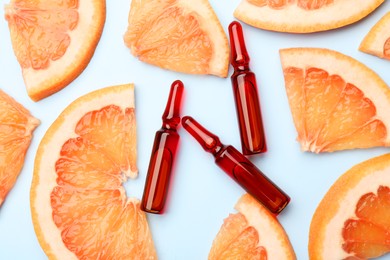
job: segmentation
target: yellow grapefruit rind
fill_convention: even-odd
[[[214,51],[209,64],[209,69],[206,74],[215,75],[221,77],[227,77],[229,65],[229,45],[227,37],[221,24],[220,23],[218,18],[208,0],[189,1],[185,0],[177,0],[177,5],[183,8],[184,13],[191,13],[199,18],[198,21],[200,26],[207,36],[211,37],[211,43]],[[132,1],[129,15],[132,16],[136,13],[139,5],[136,1]],[[137,48],[132,42],[129,46],[133,55],[137,57]],[[130,16],[129,21],[133,19]]]
[[[234,12],[234,16],[238,19],[248,24],[258,28],[274,31],[296,33],[309,33],[334,29],[348,25],[358,21],[365,17],[372,12],[384,2],[384,0],[370,0],[362,1],[357,5],[355,0],[335,1],[335,4],[331,4],[316,10],[307,11],[299,7],[294,3],[283,9],[273,9],[267,6],[261,7],[250,4],[248,0],[243,0],[239,5]]]
[[[35,70],[31,68],[26,69],[22,69],[23,76],[28,94],[33,101],[38,101],[55,93],[62,89],[72,82],[75,78],[79,76],[87,66],[93,55],[102,33],[105,21],[106,13],[106,7],[105,0],[91,0],[89,1],[79,1],[79,20],[75,30],[68,32],[71,41],[64,55],[58,61],[50,61],[49,68],[42,70]]]
[[[55,169],[55,163],[58,158],[63,144],[69,139],[77,136],[74,131],[77,123],[83,115],[93,110],[97,110],[109,105],[114,104],[123,109],[128,108],[134,108],[134,88],[133,84],[127,84],[101,89],[90,93],[77,99],[66,108],[54,122],[47,131],[38,148],[35,160],[33,177],[30,194],[30,204],[35,232],[42,248],[50,259],[60,256],[64,259],[76,259],[76,256],[70,251],[66,247],[62,241],[61,235],[52,218],[52,214],[50,196],[53,189],[57,184],[56,180],[57,176]],[[127,176],[134,177],[138,172],[126,172]],[[125,197],[125,191],[123,187],[120,187],[122,193]]]
[[[385,58],[384,53],[384,45],[386,41],[390,36],[390,12],[389,12],[383,16],[372,28],[365,37],[359,46],[359,50],[366,53],[382,58]]]
[[[252,197],[248,194],[244,194],[235,205],[235,209],[245,216],[249,226],[253,226],[257,231],[259,235],[259,246],[266,248],[268,259],[296,259],[296,257],[292,246],[284,229],[274,215]]]
[[[342,248],[342,231],[344,223],[347,219],[355,216],[355,211],[357,202],[363,195],[371,192],[376,193],[379,185],[390,186],[390,154],[379,156],[366,161],[355,166],[342,175],[331,187],[318,206],[313,216],[310,227],[309,240],[309,255],[311,260],[345,259],[349,256]]]
[[[314,67],[322,69],[326,71],[331,75],[340,75],[345,81],[354,85],[363,91],[364,95],[368,98],[375,104],[377,114],[376,118],[380,119],[384,124],[388,132],[390,132],[390,119],[389,115],[390,101],[390,89],[387,85],[376,73],[366,66],[358,61],[350,57],[335,51],[327,49],[315,48],[289,48],[289,49],[280,49],[280,56],[283,70],[289,67],[295,67],[303,69]],[[385,141],[384,146],[390,146],[390,134],[388,133]],[[307,151],[310,147],[302,146],[302,150]]]

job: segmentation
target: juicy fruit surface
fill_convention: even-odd
[[[265,248],[258,245],[259,241],[259,235],[255,227],[249,226],[245,216],[240,213],[236,214],[230,214],[230,216],[224,220],[223,224],[213,243],[213,245],[209,255],[209,260],[216,259],[267,259],[267,254]]]
[[[92,0],[88,1],[68,0],[59,1],[53,0],[11,0],[5,8],[5,16],[7,20],[14,52],[21,67],[23,77],[28,94],[32,100],[38,101],[57,92],[70,84],[74,79],[80,75],[87,66],[93,55],[103,30],[106,14],[106,4],[104,0]]]
[[[298,133],[298,139],[301,143],[304,150],[308,150],[316,152],[329,151],[333,151],[342,149],[363,148],[384,145],[387,134],[387,130],[383,123],[376,118],[376,108],[373,102],[365,96],[363,92],[355,86],[345,81],[338,75],[329,75],[329,73],[319,68],[310,68],[304,69],[289,67],[284,70],[287,93]]]
[[[287,7],[289,5],[296,5],[301,8],[307,10],[311,10],[318,9],[324,6],[329,5],[334,3],[334,0],[275,0],[248,0],[248,2],[260,7],[267,6],[271,8],[278,9]]]
[[[51,201],[54,222],[61,231],[63,241],[69,249],[82,259],[96,258],[100,257],[114,259],[118,259],[131,256],[146,260],[151,256],[145,251],[139,251],[139,248],[147,248],[151,242],[149,238],[143,238],[144,232],[147,228],[146,216],[140,211],[138,202],[126,201],[122,183],[130,173],[130,169],[136,171],[134,156],[131,151],[135,146],[135,120],[134,109],[127,109],[123,111],[118,106],[112,105],[103,108],[97,111],[92,111],[83,116],[75,128],[75,132],[79,137],[69,139],[62,147],[60,157],[56,163],[57,180],[58,186],[54,188],[51,194]],[[109,135],[110,141],[106,140]]]
[[[6,6],[6,12],[5,16],[8,21],[15,54],[21,66],[25,69],[30,67],[37,70],[49,67],[50,61],[54,61],[60,59],[66,51],[71,41],[68,32],[74,30],[79,20],[79,15],[77,10],[78,6],[78,0],[56,1],[57,0],[41,1],[12,0],[10,4]]]
[[[356,217],[346,220],[342,232],[343,240],[344,238],[343,248],[347,253],[351,253],[355,256],[364,259],[378,257],[387,253],[390,252],[390,188],[386,186],[379,186],[377,193],[368,193],[362,196],[356,205],[356,209],[355,211]]]
[[[252,197],[248,194],[244,194],[239,200],[235,207],[240,212],[236,214],[231,214],[225,220],[214,240],[209,254],[208,259],[212,260],[231,259],[258,259],[262,260],[271,259],[296,259],[294,251],[284,230],[274,215]]]
[[[28,111],[0,89],[0,171],[0,207],[6,196],[15,183],[24,163],[24,158],[31,141],[33,132],[40,122],[30,115]]]
[[[129,178],[137,177],[136,155],[136,123],[134,105],[134,90],[132,85],[125,85],[97,90],[78,99],[66,108],[49,129],[45,135],[38,150],[34,170],[34,176],[31,191],[31,204],[34,227],[40,242],[46,254],[50,257],[69,259],[76,257],[80,259],[157,259],[156,253],[145,213],[140,208],[139,200],[135,198],[128,198],[122,184]]]
[[[389,217],[390,219],[390,154],[386,154],[368,160],[356,165],[339,177],[339,178],[330,188],[318,206],[313,216],[310,227],[309,242],[309,251],[310,259],[365,259],[377,257],[390,252],[389,232],[390,228]]]
[[[382,79],[373,71],[365,65],[350,57],[332,50],[319,48],[292,48],[279,50],[285,81],[286,91],[295,126],[298,133],[298,140],[303,151],[320,152],[330,152],[347,149],[366,148],[390,145],[390,138],[388,129],[390,129],[390,118],[387,111],[390,107],[390,89]]]
[[[80,188],[88,190],[97,189],[117,189],[121,187],[121,183],[133,172],[136,172],[135,151],[135,116],[133,108],[127,109],[124,113],[118,106],[112,105],[103,108],[97,111],[93,111],[88,113],[82,117],[76,127],[75,132],[78,136],[67,140],[62,147],[59,158],[56,163],[56,170],[58,177],[57,182],[61,185],[72,189],[76,188]],[[106,138],[110,136],[110,143]]]
[[[192,10],[191,1],[183,4],[178,0],[171,0],[157,1],[149,0],[147,1],[132,1],[132,4],[129,15],[129,25],[124,37],[125,44],[131,49],[133,55],[137,57],[142,61],[167,69],[180,72],[195,74],[214,74],[210,65],[217,48],[227,48],[227,38],[225,46],[221,45],[213,46],[211,36],[204,29],[205,23],[208,23],[215,27],[214,32],[218,32],[220,26],[218,21],[207,20],[194,10]],[[192,4],[199,5],[204,5],[203,9],[211,8],[206,1],[200,1]],[[227,69],[226,71],[216,72],[226,77]],[[221,57],[227,61],[228,54],[226,57]],[[223,59],[218,62],[225,62]]]
[[[157,9],[152,9],[149,5],[147,8],[151,8],[152,12],[148,14],[149,19],[138,20],[135,14],[129,19],[130,29],[125,36],[125,41],[129,47],[134,46],[132,50],[134,55],[139,57],[141,60],[154,65],[177,71],[185,71],[189,70],[193,73],[200,73],[204,72],[204,68],[207,68],[211,58],[212,48],[209,37],[202,31],[196,18],[191,14],[184,14],[182,9],[167,1],[165,5],[153,4]],[[144,32],[145,28],[151,28],[151,31]],[[140,12],[143,17],[145,14]],[[201,60],[197,57],[203,57]]]

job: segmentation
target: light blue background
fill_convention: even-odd
[[[185,83],[185,97],[182,115],[191,115],[211,131],[220,136],[221,141],[241,149],[230,80],[213,76],[192,76],[168,71],[142,63],[132,56],[123,43],[123,35],[126,29],[130,0],[109,1],[107,3],[107,18],[102,38],[88,67],[78,78],[62,91],[37,103],[30,100],[26,93],[20,69],[12,50],[6,19],[0,19],[0,87],[24,105],[42,122],[35,132],[31,146],[27,154],[25,165],[17,182],[0,210],[0,259],[46,259],[45,255],[37,241],[31,221],[29,197],[34,157],[39,143],[47,129],[64,108],[76,98],[93,90],[112,85],[134,82],[136,86],[136,108],[138,139],[138,155],[139,179],[126,185],[131,196],[141,197],[155,131],[161,127],[161,118],[171,82],[178,78]],[[244,25],[247,48],[252,57],[251,67],[257,76],[268,147],[268,153],[250,158],[258,167],[291,196],[292,201],[279,218],[290,238],[298,259],[307,259],[308,232],[312,215],[323,196],[335,180],[350,167],[367,159],[390,151],[384,148],[348,151],[320,155],[301,152],[299,144],[295,141],[296,135],[286,96],[278,49],[290,47],[324,47],[336,50],[353,57],[369,66],[390,85],[390,62],[359,52],[358,47],[365,34],[390,8],[388,0],[371,15],[356,24],[341,29],[307,35],[286,34],[266,31]],[[235,212],[233,206],[244,191],[216,166],[211,155],[205,153],[202,149],[184,130],[180,128],[181,142],[167,213],[163,215],[147,215],[160,259],[206,259],[213,240],[226,216]],[[223,1],[210,0],[226,32],[229,24],[234,18],[233,11],[241,0]],[[4,10],[0,7],[0,17],[4,17]]]

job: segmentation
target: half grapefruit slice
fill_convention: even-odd
[[[31,207],[33,223],[39,241],[48,258],[67,259],[156,259],[156,254],[145,214],[140,208],[138,199],[127,197],[123,184],[126,180],[137,176],[136,157],[136,126],[134,104],[134,87],[130,84],[101,89],[83,96],[72,103],[63,111],[48,130],[40,143],[35,160],[34,173],[31,189]]]

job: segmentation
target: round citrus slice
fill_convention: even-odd
[[[346,149],[365,148],[390,145],[390,89],[380,77],[369,68],[352,58],[332,50],[311,48],[293,48],[280,51],[281,60],[284,74],[286,89],[291,111],[301,147],[303,151],[320,152],[329,152]]]
[[[142,61],[167,69],[175,71],[193,74],[211,74],[226,78],[228,72],[229,52],[228,40],[220,23],[212,8],[207,0],[192,1],[182,0],[167,0],[161,1],[147,0],[145,1],[132,1],[128,19],[129,25],[124,37],[125,44],[130,48],[133,55],[137,57]]]
[[[23,166],[26,153],[31,141],[33,132],[40,122],[29,113],[29,111],[0,89],[0,169],[0,207],[8,193],[14,185]]]
[[[353,167],[338,179],[332,186],[323,198],[315,212],[310,226],[309,245],[309,251],[310,259],[365,259],[377,257],[390,252],[390,154],[386,154],[366,161]]]
[[[369,32],[365,37],[361,43],[359,50],[366,53],[390,60],[390,12],[389,12],[379,20]]]
[[[353,0],[259,0],[242,0],[233,15],[238,19],[253,26],[263,29],[275,31],[297,33],[308,33],[328,30],[337,28],[351,24],[358,21],[368,15],[384,2],[384,0],[368,0],[362,1],[358,4]]]
[[[275,216],[247,193],[240,198],[235,207],[240,212],[235,214],[231,214],[225,220],[219,232],[213,242],[208,259],[211,260],[236,259],[282,259],[286,260],[291,259],[296,259],[295,254],[287,235]]]
[[[5,16],[8,21],[13,48],[16,56],[21,66],[24,80],[28,94],[34,101],[40,100],[64,88],[78,76],[87,66],[94,52],[102,32],[105,20],[105,1],[101,0],[79,1],[80,0],[66,1],[49,0],[43,1],[12,0],[5,8]]]
[[[140,209],[138,198],[127,198],[123,183],[129,178],[137,177],[136,156],[136,126],[134,106],[134,85],[124,85],[101,89],[88,94],[76,100],[64,110],[47,131],[40,144],[36,156],[30,197],[33,223],[39,241],[48,258],[63,259],[156,259],[156,254],[145,214]]]

